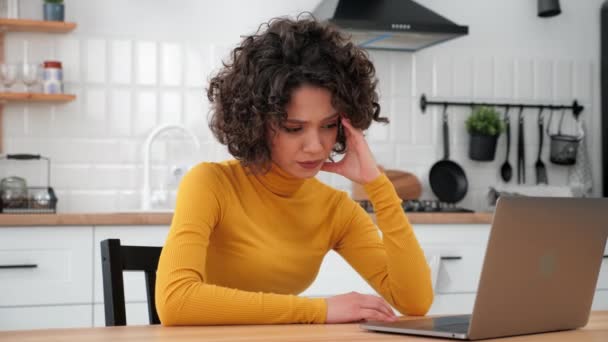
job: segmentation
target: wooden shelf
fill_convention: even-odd
[[[77,96],[70,94],[54,94],[32,93],[20,93],[4,92],[0,92],[0,101],[3,102],[69,102],[75,100]]]
[[[75,29],[77,25],[71,22],[47,21],[39,20],[17,19],[12,19],[0,18],[0,32],[37,32],[60,33],[66,33]]]

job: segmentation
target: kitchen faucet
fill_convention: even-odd
[[[151,145],[154,139],[163,132],[174,129],[180,130],[193,141],[197,151],[200,149],[200,143],[192,131],[182,125],[176,124],[164,124],[155,128],[146,138],[143,148],[143,184],[141,196],[141,210],[149,210],[151,207],[150,203],[151,199],[150,178],[150,153]]]

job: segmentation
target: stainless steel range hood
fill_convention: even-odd
[[[318,20],[331,22],[343,30],[352,35],[352,40],[360,46],[369,49],[379,49],[409,51],[415,51],[461,36],[468,34],[468,26],[460,26],[423,6],[411,0],[322,0],[313,13]]]

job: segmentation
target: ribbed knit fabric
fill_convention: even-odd
[[[376,211],[378,228],[366,212],[344,192],[332,188],[313,178],[304,180],[293,177],[274,164],[268,174],[252,175],[236,160],[219,163],[201,163],[185,175],[179,189],[176,207],[168,238],[162,252],[157,273],[156,290],[156,303],[159,316],[164,325],[270,324],[287,323],[325,323],[328,304],[325,299],[296,296],[314,282],[324,255],[333,248],[383,297],[403,314],[422,315],[428,311],[433,299],[429,268],[411,227],[400,205],[401,201],[384,173],[364,187]]]

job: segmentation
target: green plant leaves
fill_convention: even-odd
[[[494,109],[490,107],[481,106],[479,107],[475,107],[472,114],[467,119],[465,123],[467,130],[470,134],[477,134],[494,136],[502,133],[505,129],[504,122],[500,118],[500,114]]]

